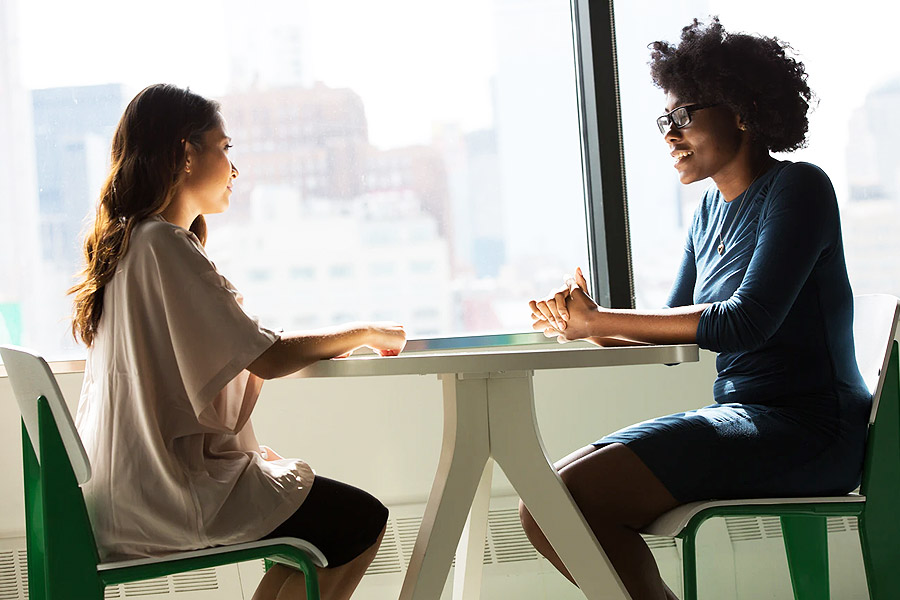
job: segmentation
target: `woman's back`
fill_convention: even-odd
[[[89,353],[77,423],[96,474],[85,490],[93,525],[102,551],[112,556],[140,556],[260,538],[291,515],[306,495],[313,476],[309,466],[298,460],[263,461],[249,418],[263,382],[244,368],[278,339],[277,334],[261,327],[240,307],[240,294],[215,270],[193,233],[154,216],[135,226],[126,253],[104,293],[103,318]]]

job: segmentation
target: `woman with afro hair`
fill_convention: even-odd
[[[654,83],[665,92],[665,111],[656,121],[683,184],[712,178],[690,226],[679,271],[665,309],[655,311],[605,309],[590,298],[580,269],[557,293],[530,303],[535,328],[562,341],[585,339],[601,345],[694,343],[718,353],[712,405],[636,424],[606,436],[558,461],[556,468],[634,599],[675,599],[661,578],[651,553],[638,531],[676,505],[700,500],[786,496],[816,496],[848,493],[859,484],[871,400],[857,368],[852,335],[853,298],[846,270],[836,195],[827,174],[808,163],[775,160],[770,153],[794,150],[805,145],[810,92],[803,64],[788,55],[789,45],[775,38],[727,32],[715,17],[707,26],[696,20],[682,30],[681,43],[653,42],[650,66]],[[572,579],[525,507],[519,506],[523,525],[533,544],[565,575]]]

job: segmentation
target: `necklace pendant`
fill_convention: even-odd
[[[723,255],[725,248],[724,242],[723,241],[717,246],[717,250],[719,255]]]

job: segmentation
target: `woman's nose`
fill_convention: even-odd
[[[232,179],[236,179],[237,178],[239,174],[239,170],[238,169],[232,161],[231,164],[231,175]]]
[[[676,141],[681,138],[681,130],[674,125],[674,124],[670,122],[669,126],[664,133],[664,138],[667,142]]]

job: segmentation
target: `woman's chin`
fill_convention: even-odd
[[[690,170],[679,170],[678,175],[680,183],[687,185],[688,184],[693,183],[702,179]]]

